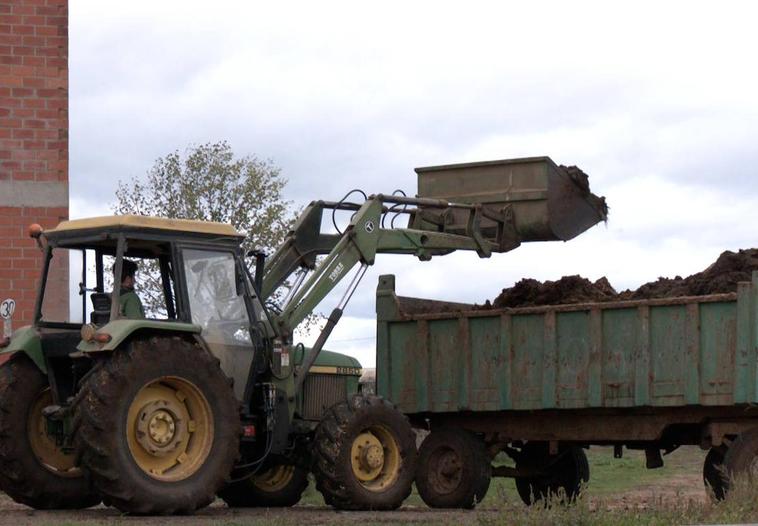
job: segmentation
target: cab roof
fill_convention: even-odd
[[[243,238],[244,234],[240,233],[231,225],[218,222],[178,219],[172,219],[148,216],[128,215],[115,215],[63,221],[54,229],[45,231],[45,236],[62,237],[68,234],[74,235],[81,233],[95,231],[153,231],[157,232],[202,235]]]

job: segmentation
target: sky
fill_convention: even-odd
[[[758,218],[758,70],[756,66],[758,4],[754,2],[374,2],[256,2],[134,1],[126,3],[74,0],[70,3],[70,193],[72,218],[108,214],[118,182],[143,177],[156,158],[191,145],[227,139],[237,153],[273,160],[288,181],[284,195],[298,207],[314,199],[336,200],[353,187],[370,193],[417,192],[414,167],[543,155],[560,164],[577,165],[589,175],[593,191],[608,198],[610,219],[570,242],[526,244],[512,252],[481,260],[473,252],[459,252],[424,263],[407,256],[380,256],[363,281],[326,347],[356,356],[369,368],[374,362],[374,292],[379,274],[395,273],[399,295],[482,303],[523,277],[550,279],[577,273],[592,279],[606,276],[617,289],[633,288],[662,276],[688,275],[707,267],[723,250],[755,247]],[[320,310],[328,313],[340,298],[338,293],[324,301]]]

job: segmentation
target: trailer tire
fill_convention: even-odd
[[[346,401],[337,404],[327,411],[316,430],[314,449],[314,472],[317,487],[327,503],[339,509],[350,510],[390,510],[398,508],[411,492],[417,457],[415,435],[407,418],[388,401],[378,396],[355,394]]]
[[[245,480],[230,483],[221,490],[218,495],[231,508],[242,507],[246,508],[259,507],[291,507],[299,502],[303,493],[308,485],[308,471],[299,466],[283,464],[277,464],[260,474]]]
[[[0,489],[6,493],[15,501],[37,509],[84,509],[98,504],[101,499],[81,470],[76,467],[74,454],[66,454],[44,432],[45,420],[42,409],[51,403],[48,379],[25,354],[17,353],[0,366]]]
[[[517,461],[516,468],[539,469],[544,470],[545,475],[538,477],[517,477],[515,480],[518,493],[524,503],[530,505],[543,501],[547,503],[556,498],[562,503],[573,503],[589,479],[590,473],[588,461],[583,449],[572,445],[558,452],[558,459],[550,457],[547,443],[541,442],[528,442],[522,449],[520,457]]]
[[[726,467],[724,496],[726,496],[732,483],[736,480],[746,480],[751,484],[758,482],[758,428],[752,428],[738,435],[736,439],[729,445],[724,456],[724,466]]]
[[[728,448],[723,444],[722,446],[711,448],[705,458],[703,468],[703,475],[704,483],[709,494],[716,500],[724,500],[729,486],[729,479],[726,467],[724,463],[724,458]]]
[[[490,485],[491,473],[491,463],[483,440],[466,430],[458,428],[446,428],[438,430],[434,430],[426,437],[419,450],[418,466],[415,481],[420,496],[427,505],[433,508],[461,508],[470,509],[483,500]]]
[[[229,381],[220,368],[218,360],[197,344],[179,337],[154,337],[147,340],[137,340],[99,361],[76,396],[74,423],[77,453],[105,502],[124,512],[136,514],[188,514],[211,503],[225,481],[239,455],[240,419],[237,401]]]

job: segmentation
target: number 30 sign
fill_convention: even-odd
[[[0,318],[5,320],[10,319],[13,314],[15,310],[16,302],[12,299],[6,299],[0,303]]]

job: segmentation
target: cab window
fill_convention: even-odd
[[[192,322],[202,327],[204,336],[209,343],[249,345],[250,341],[249,330],[249,320],[241,287],[240,275],[237,271],[234,255],[230,252],[211,251],[192,249],[185,249],[183,253],[184,271],[187,283],[187,292]]]

